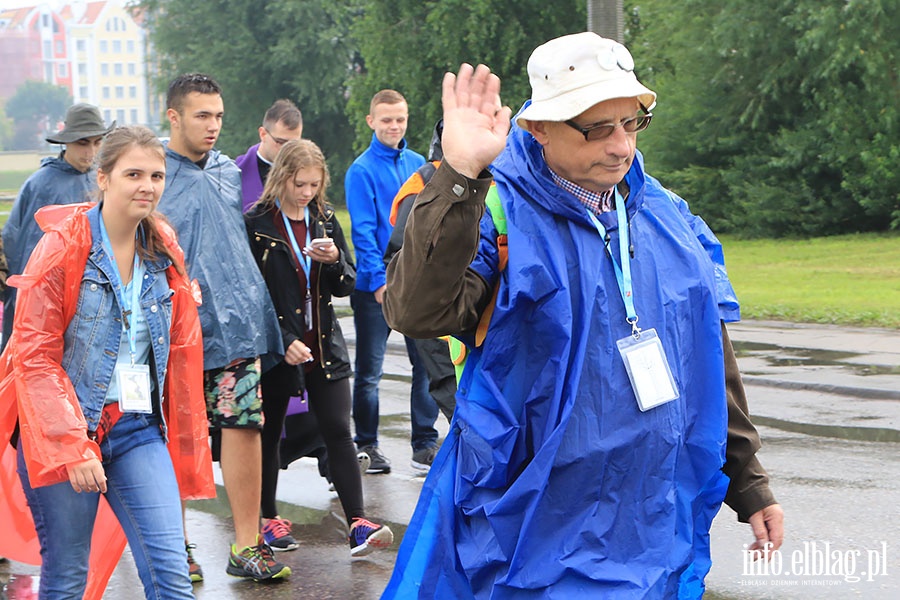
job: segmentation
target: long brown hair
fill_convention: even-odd
[[[305,168],[320,168],[323,174],[322,181],[314,200],[320,215],[324,215],[327,198],[327,189],[330,183],[330,177],[325,158],[320,148],[313,141],[301,139],[287,142],[281,147],[269,172],[264,190],[257,204],[267,208],[273,207],[277,199],[284,194],[288,180],[294,176],[298,170]]]
[[[118,161],[128,150],[135,147],[158,153],[162,161],[165,162],[165,151],[161,142],[149,128],[138,125],[117,127],[104,138],[97,158],[98,170],[108,175],[112,173]],[[155,210],[141,221],[141,225],[143,232],[143,244],[138,244],[137,251],[143,260],[153,260],[163,256],[170,259],[180,274],[184,274],[183,268],[167,246],[159,228],[159,222],[167,223],[166,218]]]

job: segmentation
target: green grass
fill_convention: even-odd
[[[742,317],[750,319],[773,319],[801,322],[872,326],[900,329],[900,234],[858,234],[805,240],[740,240],[722,236],[728,272],[742,306]]]
[[[744,240],[722,235],[728,272],[741,304],[742,318],[881,327],[900,329],[900,234],[856,234],[804,240]],[[338,208],[337,214],[351,247],[349,216],[345,208]]]
[[[770,319],[800,322],[882,327],[900,329],[900,234],[860,234],[803,240],[743,240],[722,235],[729,275],[741,303],[743,319]],[[345,208],[338,207],[337,215],[352,250],[350,218]],[[0,201],[0,227],[5,222],[12,203]]]
[[[346,207],[340,206],[335,206],[335,213],[343,231],[348,245],[353,252],[353,245],[351,237],[351,221]]]
[[[15,196],[18,190],[25,181],[34,171],[6,171],[4,172],[0,172],[0,196]]]

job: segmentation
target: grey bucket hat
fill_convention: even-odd
[[[64,128],[60,131],[45,138],[47,142],[57,144],[67,144],[82,139],[98,136],[104,136],[114,129],[116,125],[115,119],[107,128],[103,121],[99,109],[95,106],[84,103],[78,103],[68,109],[65,117]]]

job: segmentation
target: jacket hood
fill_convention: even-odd
[[[42,167],[49,167],[67,173],[77,175],[85,175],[89,173],[95,173],[95,169],[92,169],[86,173],[79,170],[74,167],[65,160],[61,152],[57,157],[46,157],[41,160],[40,165]]]
[[[208,158],[203,170],[208,170],[219,166],[231,160],[229,157],[213,147],[208,153]],[[200,167],[193,161],[189,158],[173,150],[168,147],[168,142],[165,142],[166,156],[185,164],[186,165],[192,165],[199,169]]]

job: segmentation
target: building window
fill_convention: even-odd
[[[78,74],[81,76],[87,76],[87,64],[85,63],[78,63]]]
[[[57,40],[56,43],[56,54],[59,55],[63,55],[64,53],[64,44],[62,40]]]
[[[123,123],[125,122],[125,110],[123,109],[118,109],[116,112],[116,117],[118,122]]]
[[[111,120],[111,112],[109,109],[105,109],[104,112],[104,119],[108,124]]]
[[[60,78],[65,78],[68,76],[66,63],[58,63],[57,68],[57,76]]]
[[[114,74],[117,76],[121,76],[123,73],[123,67],[122,63],[115,63],[114,66]]]
[[[121,40],[114,40],[112,44],[112,49],[114,53],[121,53],[122,49],[122,47]]]
[[[126,31],[126,25],[125,21],[117,17],[109,19],[106,23],[106,31]]]
[[[100,40],[99,45],[99,49],[101,53],[107,53],[108,51],[108,41],[106,40]]]
[[[88,87],[86,86],[80,86],[79,89],[79,95],[82,100],[84,100],[88,99]]]
[[[86,41],[84,40],[77,40],[76,43],[76,48],[77,52],[86,52]]]
[[[47,28],[50,26],[50,18],[48,14],[43,14],[42,13],[41,18],[42,27]]]
[[[108,76],[109,74],[109,64],[107,63],[101,63],[101,76]]]
[[[131,109],[130,113],[131,115],[131,123],[133,124],[137,124],[138,122],[138,110],[136,109]]]
[[[50,40],[45,40],[43,43],[43,58],[47,59],[51,58],[52,54],[52,45]]]
[[[127,40],[126,42],[126,46],[127,52],[132,55],[135,51],[135,44],[134,40]]]
[[[103,86],[102,91],[102,98],[105,99],[109,99],[110,97],[110,87],[108,86]]]
[[[129,63],[128,66],[128,75],[133,77],[136,73],[136,64],[134,63]]]
[[[133,85],[129,87],[129,97],[132,98],[137,98],[137,86]]]
[[[120,99],[124,98],[124,86],[116,86],[115,89],[115,98]]]

